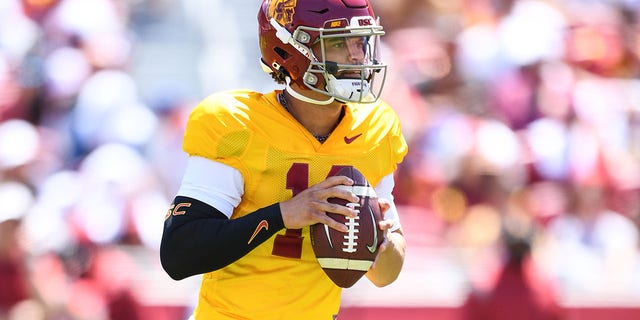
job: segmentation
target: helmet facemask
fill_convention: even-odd
[[[309,60],[308,68],[301,77],[294,81],[305,86],[314,91],[322,93],[343,102],[375,102],[380,96],[386,75],[386,65],[380,62],[378,46],[380,36],[384,34],[381,26],[370,16],[363,17],[352,17],[350,22],[345,19],[330,20],[324,23],[325,28],[317,28],[305,26],[300,26],[291,34],[273,19],[269,22],[276,31],[276,35],[283,43],[291,45],[301,56]],[[348,62],[343,57],[331,60],[331,52],[335,52],[336,46],[342,46],[351,53],[351,57],[358,57]],[[268,66],[263,63],[265,71],[278,70],[276,66]],[[373,81],[378,77],[382,77],[381,82]],[[338,62],[332,60],[342,60],[342,64]]]
[[[324,22],[324,28],[316,28],[301,26],[296,29],[292,38],[300,40],[310,39],[310,34],[318,35],[312,43],[300,44],[308,47],[312,53],[309,66],[303,77],[303,82],[309,89],[326,94],[342,102],[353,102],[362,103],[375,102],[379,98],[386,76],[386,65],[380,62],[378,46],[380,36],[384,34],[381,26],[371,17],[354,17],[349,21],[343,19]],[[336,53],[343,55],[339,58],[335,58]],[[350,58],[345,60],[347,53]]]

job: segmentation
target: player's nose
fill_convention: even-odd
[[[349,61],[354,62],[362,62],[364,59],[364,53],[363,49],[361,45],[355,42],[347,41],[347,46]]]

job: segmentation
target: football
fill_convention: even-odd
[[[343,215],[327,213],[330,217],[339,222],[343,223],[348,227],[348,231],[344,233],[333,229],[323,224],[315,224],[310,227],[310,235],[312,244],[317,260],[324,271],[333,282],[340,287],[347,288],[352,286],[369,270],[377,255],[379,246],[383,241],[384,235],[377,225],[382,217],[376,194],[362,173],[353,167],[343,167],[335,175],[347,176],[355,182],[353,186],[341,186],[359,196],[359,203],[349,203],[345,200],[336,198],[330,198],[329,202],[353,207],[359,211],[358,216],[354,218],[350,218]]]

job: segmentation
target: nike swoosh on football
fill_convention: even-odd
[[[366,247],[371,253],[375,253],[377,249],[377,244],[378,240],[377,235],[377,228],[375,220],[374,214],[370,206],[368,206],[369,211],[371,216],[371,219],[373,226],[374,233],[373,231],[374,236],[372,245],[366,245]]]
[[[350,144],[362,135],[362,133],[356,135],[352,137],[343,136],[345,137],[344,138],[345,143]]]
[[[331,240],[330,231],[329,233],[329,228],[325,223],[324,227],[326,236],[328,241],[331,248],[333,249],[333,245]]]
[[[250,244],[261,230],[264,229],[264,230],[268,230],[268,222],[265,220],[261,220],[254,231],[247,244]]]

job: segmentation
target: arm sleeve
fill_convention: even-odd
[[[243,185],[244,181],[240,171],[228,165],[222,163],[198,156],[191,156],[188,160],[179,190],[176,195],[197,199],[215,208],[223,213],[230,218],[234,209],[240,202],[244,192]]]
[[[242,257],[280,230],[284,228],[280,208],[278,203],[260,209],[237,219],[228,219],[226,215],[215,208],[199,200],[182,196],[176,196],[165,221],[160,250],[160,257],[163,268],[173,279],[180,280],[193,275],[214,271],[231,263]]]

